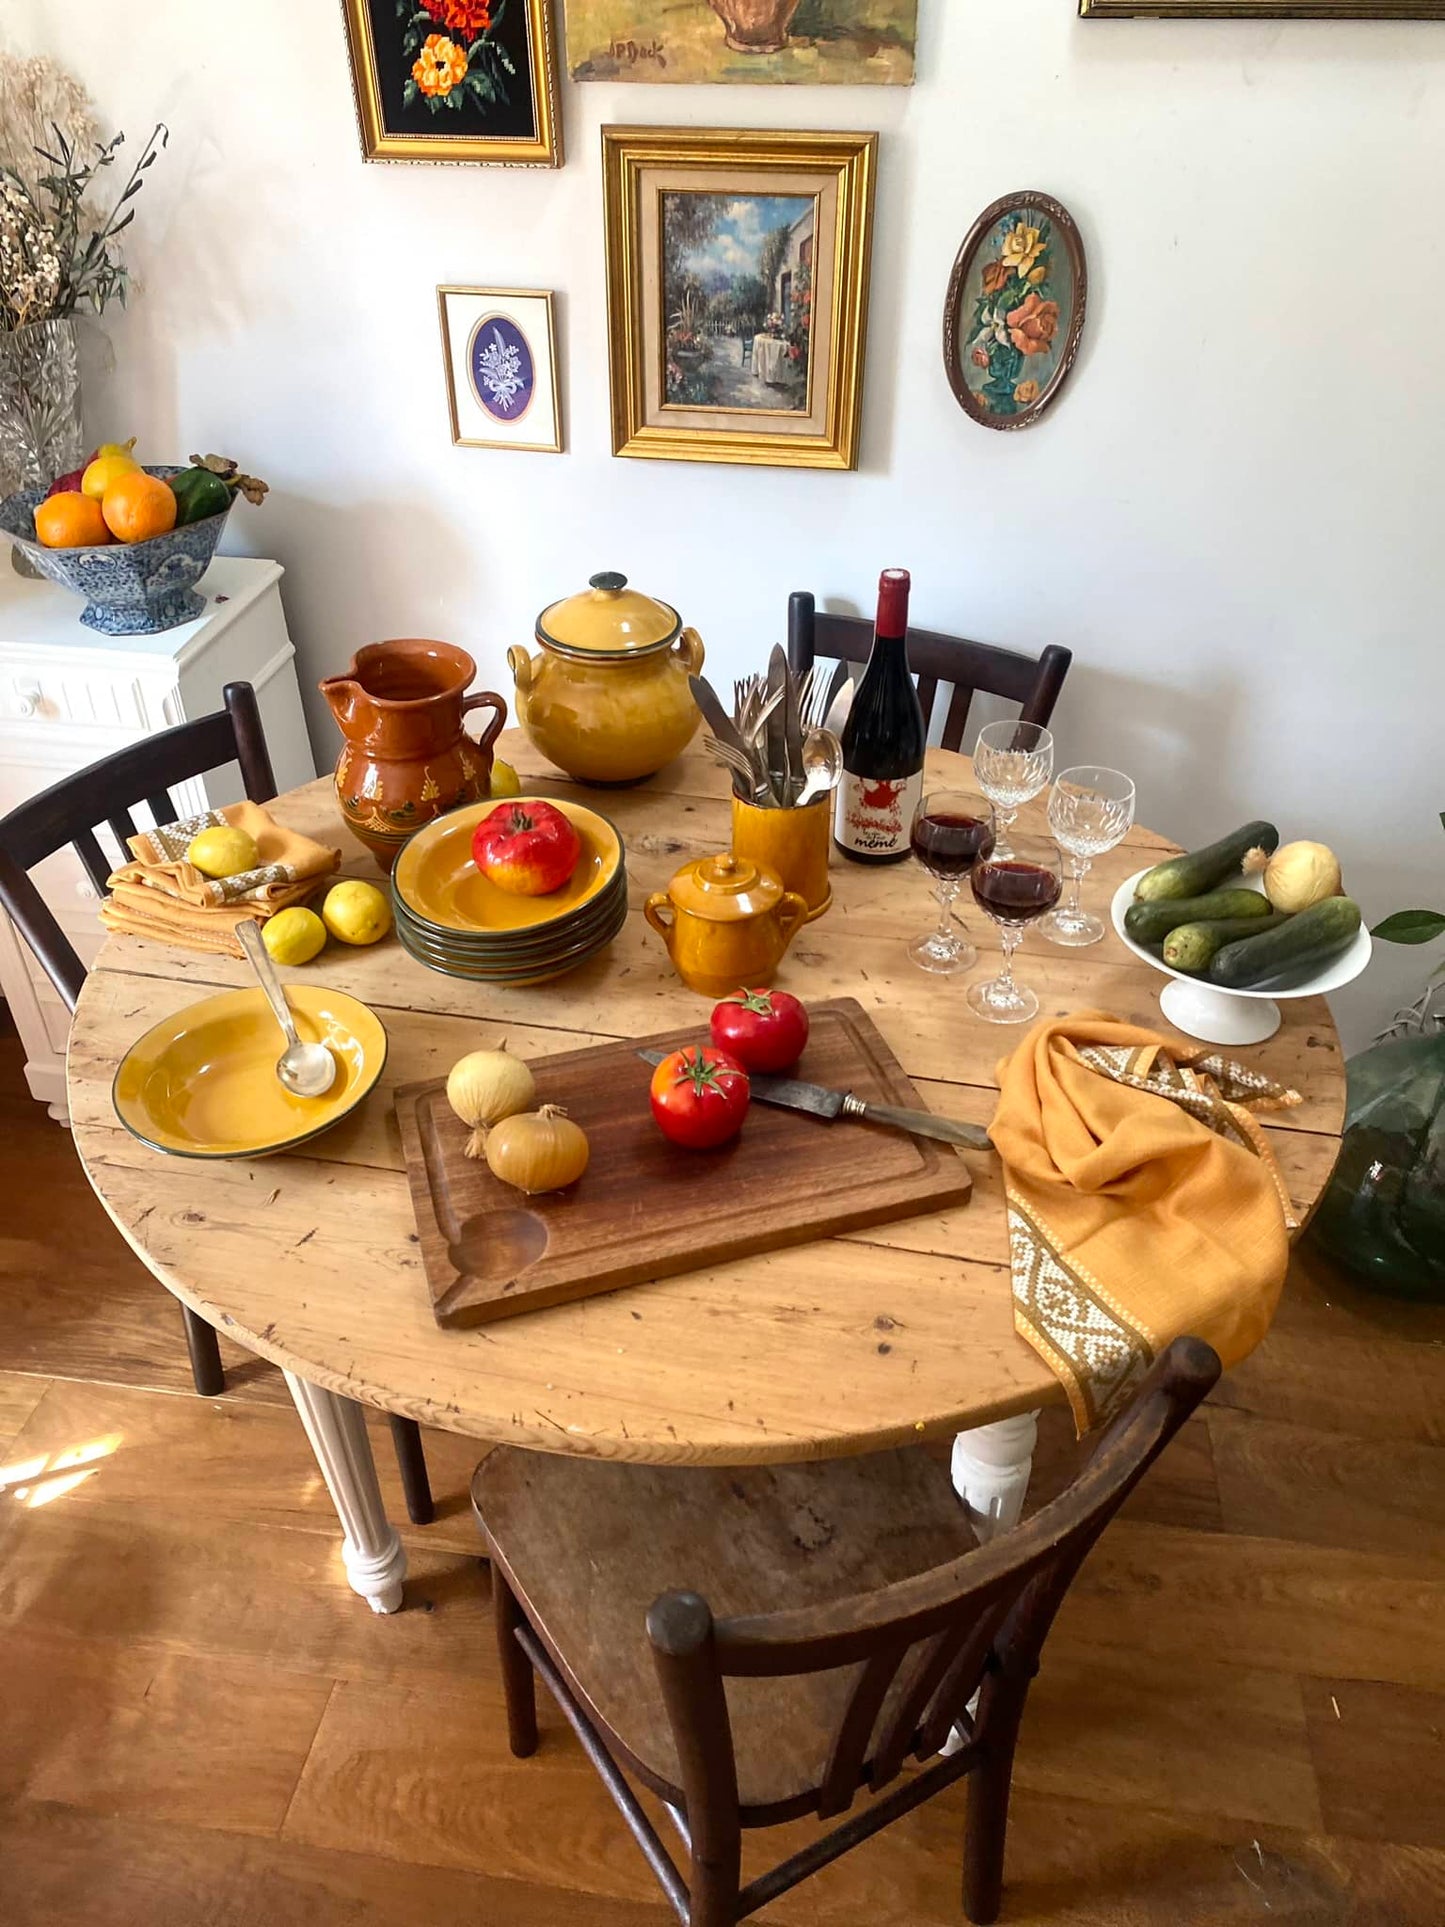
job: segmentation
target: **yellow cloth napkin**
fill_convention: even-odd
[[[1202,1337],[1232,1366],[1259,1344],[1271,1322],[1288,1263],[1291,1205],[1265,1134],[1251,1112],[1297,1105],[1299,1095],[1201,1045],[1192,1049],[1099,1012],[1084,1012],[1037,1024],[998,1072],[1002,1096],[990,1133],[1005,1166],[1016,1327],[1055,1371],[1066,1389],[1080,1435],[1124,1404],[1159,1352],[1181,1333]]]
[[[324,846],[281,825],[259,806],[247,801],[145,831],[128,840],[134,860],[119,867],[108,879],[110,891],[98,914],[109,932],[134,934],[211,953],[243,956],[235,926],[249,918],[263,922],[281,910],[306,900],[340,865],[340,849]],[[224,879],[209,879],[184,857],[192,838],[207,827],[228,826],[246,831],[256,843],[261,862],[257,869]]]

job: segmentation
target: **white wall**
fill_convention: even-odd
[[[1079,22],[1069,0],[924,0],[915,90],[563,86],[568,165],[559,173],[361,164],[336,0],[258,0],[203,12],[182,0],[89,10],[83,35],[68,0],[28,0],[11,32],[75,65],[112,121],[137,138],[160,116],[173,137],[141,200],[131,257],[145,286],[110,330],[116,366],[87,391],[95,437],[137,434],[158,459],[217,448],[273,483],[263,511],[238,511],[234,542],[286,563],[286,604],[308,679],[339,669],[357,643],[391,634],[437,634],[464,644],[505,691],[505,646],[529,635],[536,610],[601,568],[617,568],[684,609],[728,676],[777,639],[791,587],[866,608],[881,564],[910,565],[920,623],[1032,649],[1060,640],[1078,657],[1056,724],[1065,756],[1123,764],[1137,775],[1144,819],[1188,841],[1260,814],[1335,844],[1371,918],[1410,900],[1445,904],[1438,737],[1445,684],[1438,622],[1445,572],[1440,506],[1445,275],[1437,202],[1445,161],[1445,24]],[[879,128],[883,141],[862,469],[848,476],[614,461],[609,446],[598,126],[622,120]],[[1079,367],[1055,411],[1022,436],[980,430],[951,401],[938,350],[943,291],[961,235],[992,197],[1025,186],[1053,191],[1074,209],[1091,255],[1091,321]],[[568,454],[561,458],[450,447],[433,292],[441,281],[559,289]],[[1353,1042],[1362,1039],[1420,977],[1422,953],[1390,951],[1339,1006]],[[314,704],[317,742],[330,757],[330,725]]]

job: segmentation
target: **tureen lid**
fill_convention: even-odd
[[[681,618],[672,607],[628,587],[626,576],[611,572],[592,575],[588,589],[550,605],[537,620],[537,639],[569,653],[593,655],[630,655],[670,645],[681,631]]]
[[[739,921],[766,913],[778,903],[783,893],[781,881],[773,870],[727,851],[686,864],[673,876],[668,892],[677,909],[713,921]]]

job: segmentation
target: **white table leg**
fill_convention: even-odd
[[[407,1558],[397,1533],[386,1517],[361,1405],[287,1372],[285,1378],[343,1528],[343,1557],[350,1586],[379,1613],[393,1613],[401,1609]]]
[[[957,1434],[953,1448],[951,1469],[954,1486],[967,1509],[976,1534],[981,1543],[1015,1527],[1020,1518],[1031,1474],[1032,1458],[1037,1441],[1037,1413],[1027,1413]]]

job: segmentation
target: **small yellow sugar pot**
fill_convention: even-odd
[[[690,989],[718,999],[741,987],[758,987],[770,984],[795,934],[810,915],[807,900],[795,892],[785,891],[775,871],[726,852],[683,865],[664,892],[653,893],[644,908],[647,920],[663,939],[677,973]]]
[[[672,607],[630,588],[625,575],[606,573],[592,576],[587,590],[547,606],[536,622],[537,655],[515,645],[508,655],[516,686],[515,713],[534,745],[564,772],[583,782],[614,786],[638,782],[655,773],[687,747],[701,720],[687,680],[702,668],[703,642]]]

